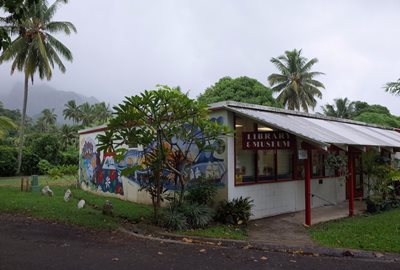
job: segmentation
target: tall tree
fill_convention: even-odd
[[[8,131],[16,129],[17,127],[13,121],[9,118],[4,116],[0,116],[0,138],[6,137],[5,136],[8,132]]]
[[[77,142],[78,138],[78,135],[77,130],[75,126],[70,126],[65,124],[60,128],[59,133],[60,131],[60,138],[61,144],[63,147],[63,149],[66,149],[68,145],[73,145]]]
[[[66,0],[57,0],[49,7],[46,0],[40,0],[31,4],[22,19],[18,21],[13,21],[2,27],[12,34],[18,35],[4,51],[0,56],[0,64],[6,61],[12,61],[11,74],[13,74],[16,69],[24,73],[25,77],[23,104],[18,156],[17,174],[20,173],[22,158],[22,151],[24,143],[24,132],[27,104],[29,79],[33,82],[34,76],[37,72],[40,79],[45,79],[50,80],[52,76],[52,70],[55,64],[64,73],[66,69],[60,57],[60,55],[70,62],[73,58],[69,49],[52,35],[54,33],[62,32],[68,35],[72,32],[77,32],[75,27],[71,22],[57,21],[52,21],[58,7],[62,3],[66,3]]]
[[[311,69],[318,61],[317,57],[309,60],[301,55],[301,50],[294,49],[293,51],[285,51],[285,55],[282,55],[276,58],[271,58],[271,61],[279,71],[281,73],[274,73],[269,76],[268,79],[273,91],[279,93],[277,101],[282,103],[286,107],[291,110],[300,110],[300,108],[307,112],[310,106],[313,110],[317,103],[315,97],[322,98],[322,94],[320,90],[325,88],[323,84],[315,79],[316,76],[324,74],[323,73],[310,71]]]
[[[111,118],[112,114],[108,104],[107,106],[105,102],[101,102],[93,105],[92,109],[92,113],[94,114],[95,121],[97,124],[101,124],[105,123]]]
[[[216,102],[229,100],[234,101],[277,107],[281,107],[281,105],[273,98],[271,89],[270,89],[255,79],[244,76],[237,78],[233,79],[229,77],[224,77],[222,78],[212,86],[207,88],[204,93],[199,96],[198,100],[207,104]]]
[[[399,79],[395,82],[390,82],[386,83],[386,85],[384,87],[385,91],[396,95],[400,95],[400,79]]]
[[[66,103],[64,107],[63,114],[65,119],[70,119],[72,120],[74,125],[78,123],[80,118],[81,112],[75,101],[76,100],[70,100]]]
[[[42,113],[41,117],[46,124],[50,126],[54,126],[56,123],[57,119],[57,115],[54,113],[55,109],[51,109],[45,108],[47,109],[42,110],[41,115]]]
[[[82,125],[86,127],[92,125],[95,119],[95,116],[93,112],[93,106],[91,106],[87,101],[79,106],[80,113],[79,120],[81,121]]]
[[[334,99],[334,104],[326,104],[325,106],[321,106],[322,109],[325,115],[335,117],[347,119],[351,119],[353,116],[355,110],[354,107],[354,103],[352,102],[346,97],[347,98],[342,98]]]

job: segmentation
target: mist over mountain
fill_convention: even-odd
[[[92,104],[100,102],[94,97],[89,97],[70,91],[62,91],[50,86],[46,84],[35,84],[29,86],[27,110],[27,115],[35,119],[39,116],[42,110],[46,108],[53,109],[54,107],[57,118],[57,123],[64,123],[63,110],[66,103],[70,100],[75,100],[78,106],[79,105],[86,102]],[[0,101],[2,101],[5,108],[10,109],[18,109],[22,112],[23,92],[24,87],[22,82],[14,85],[10,92],[6,93],[0,93]]]

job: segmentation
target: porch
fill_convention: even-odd
[[[305,210],[293,213],[285,214],[251,221],[249,225],[249,240],[253,242],[267,243],[272,245],[297,246],[306,247],[315,245],[305,228],[304,223]],[[349,203],[347,201],[334,205],[318,207],[311,210],[312,225],[319,223],[342,218],[349,216]],[[365,202],[361,200],[355,200],[354,205],[355,215],[363,213],[366,208]]]

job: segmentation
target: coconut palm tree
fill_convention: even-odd
[[[74,125],[76,125],[79,121],[80,116],[81,114],[80,110],[75,101],[76,100],[70,100],[66,103],[64,107],[63,114],[65,119],[70,119],[72,120]]]
[[[51,21],[61,3],[66,3],[68,0],[57,0],[49,7],[46,0],[39,0],[29,6],[24,18],[20,20],[12,22],[2,26],[2,28],[17,36],[3,52],[0,56],[0,64],[6,61],[12,61],[11,74],[13,74],[16,69],[24,73],[25,77],[22,116],[20,132],[17,173],[19,175],[22,161],[22,151],[24,143],[24,132],[27,104],[29,79],[33,82],[35,74],[38,74],[40,79],[45,79],[50,80],[52,76],[52,70],[55,65],[64,73],[66,69],[60,57],[61,56],[71,62],[73,58],[69,49],[53,36],[52,34],[60,32],[64,33],[68,35],[72,32],[76,32],[76,28],[72,23],[63,21]]]
[[[9,118],[4,116],[0,116],[0,138],[4,138],[7,133],[12,130],[15,130],[17,127],[13,121]]]
[[[79,106],[80,114],[80,118],[79,118],[83,126],[87,127],[88,126],[92,125],[95,119],[95,115],[94,112],[92,104],[91,106],[87,101]]]
[[[100,102],[102,103],[97,103],[93,105],[92,111],[94,115],[96,123],[99,124],[103,124],[105,123],[111,118],[112,114],[111,109],[110,111],[109,105],[106,105],[105,102]]]
[[[339,118],[350,119],[353,117],[355,110],[354,106],[354,102],[351,102],[347,97],[343,99],[342,98],[336,99],[334,99],[334,104],[326,104],[325,106],[321,106],[323,113],[327,116],[337,117]]]
[[[384,87],[385,91],[388,92],[389,92],[396,95],[400,95],[400,79],[399,79],[395,82],[388,82]]]
[[[300,110],[300,108],[307,112],[310,106],[313,110],[317,102],[314,97],[321,98],[322,94],[320,90],[325,88],[323,84],[315,79],[316,76],[324,74],[320,72],[312,72],[311,69],[314,64],[318,62],[317,57],[309,60],[301,55],[301,50],[294,49],[293,51],[285,51],[285,55],[280,56],[276,58],[272,58],[271,61],[276,67],[281,72],[272,74],[267,78],[270,84],[273,92],[278,92],[277,101],[282,103],[286,107],[291,110]]]
[[[64,149],[68,146],[71,145],[76,144],[76,143],[78,139],[78,135],[77,130],[75,126],[70,126],[65,124],[60,128],[59,133],[60,131],[60,137],[61,143]]]
[[[54,113],[55,109],[54,108],[52,109],[46,109],[42,110],[41,114],[42,114],[41,118],[46,125],[50,126],[54,126],[56,123],[57,119],[57,115]]]

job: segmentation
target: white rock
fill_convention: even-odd
[[[48,187],[50,186],[44,186],[42,190],[42,195],[54,196],[53,195],[53,191]]]
[[[84,207],[85,205],[85,200],[81,199],[78,203],[77,207],[79,208],[77,209],[80,209]]]
[[[70,200],[72,196],[72,191],[71,193],[70,189],[67,189],[67,190],[64,195],[64,200],[65,202],[69,202],[69,200]]]

